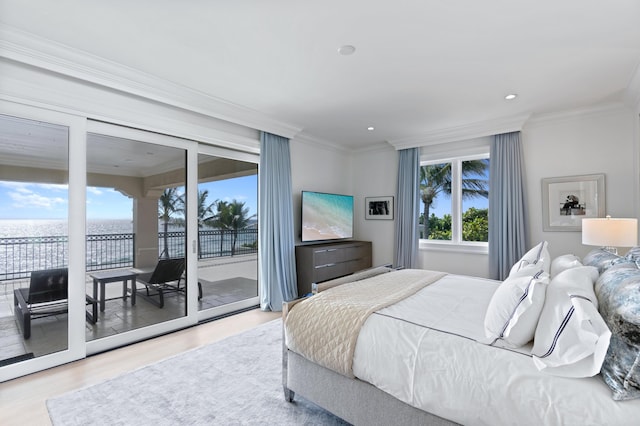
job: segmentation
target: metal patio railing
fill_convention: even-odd
[[[0,238],[0,281],[20,279],[29,277],[31,271],[64,267],[68,265],[68,236],[45,236],[43,237],[20,237]],[[131,233],[107,234],[87,235],[86,258],[86,270],[91,271],[133,266],[135,262],[135,253],[134,249],[135,235]],[[199,242],[198,259],[257,253],[257,244],[258,232],[257,228],[248,228],[237,232],[217,230],[200,230],[198,238]],[[184,257],[186,241],[184,231],[158,233],[159,257]]]

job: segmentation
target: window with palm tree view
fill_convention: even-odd
[[[470,158],[458,158],[447,162],[427,163],[421,163],[419,178],[421,205],[421,210],[419,218],[419,238],[425,240],[449,241],[453,243],[472,242],[488,242],[488,205],[489,183],[489,161],[488,154],[480,157]]]

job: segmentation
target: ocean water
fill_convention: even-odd
[[[30,271],[63,267],[68,265],[68,224],[66,220],[0,220],[0,281],[4,280],[29,277]],[[133,266],[133,224],[131,220],[88,220],[87,225],[86,260],[87,271],[123,267]],[[222,237],[218,231],[208,228],[202,230],[199,237],[200,253],[203,258],[226,256],[231,254],[232,237],[228,231]],[[169,226],[167,240],[170,257],[185,256],[185,245],[184,226]],[[257,228],[247,234],[240,235],[236,244],[236,253],[252,249],[248,247],[257,241]],[[165,239],[159,234],[159,258],[163,253]],[[165,232],[163,224],[159,223],[159,233]]]
[[[68,235],[68,224],[67,220],[61,220],[14,219],[10,220],[0,220],[0,238],[25,237],[60,236],[64,236]],[[87,221],[87,234],[91,235],[102,234],[110,234],[133,233],[133,224],[131,220],[123,219],[121,220],[91,220]]]
[[[30,271],[63,267],[68,265],[68,220],[39,220],[17,219],[15,220],[0,220],[0,280],[19,278],[23,278],[29,275]],[[86,264],[88,270],[96,270],[114,267],[127,267],[133,265],[133,241],[131,237],[133,230],[133,224],[131,220],[87,220],[87,231]],[[169,231],[181,231],[184,229],[171,227]],[[110,238],[109,235],[129,234]]]

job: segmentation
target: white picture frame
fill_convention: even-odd
[[[600,174],[572,176],[542,179],[543,228],[543,231],[582,231],[582,218],[590,218],[605,217],[605,174]]]

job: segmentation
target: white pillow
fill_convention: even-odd
[[[565,270],[555,277],[547,290],[545,302],[536,330],[532,352],[534,363],[538,369],[553,375],[568,377],[590,377],[599,373],[609,345],[611,333],[597,310],[597,300],[593,288],[598,276],[597,268],[590,266],[583,266]]]
[[[549,282],[549,276],[540,268],[535,275],[510,277],[502,282],[492,297],[485,316],[484,324],[486,337],[492,341],[499,339],[503,340],[508,346],[517,347],[524,345],[533,339],[538,319],[543,307],[546,288]]]
[[[550,273],[550,266],[551,260],[548,248],[548,241],[543,241],[531,249],[517,262],[513,265],[510,271],[509,278],[519,276],[532,276],[538,272],[541,269],[548,274]]]
[[[550,269],[550,275],[551,279],[561,272],[567,269],[583,266],[580,258],[572,254],[567,254],[556,257],[552,262]]]

